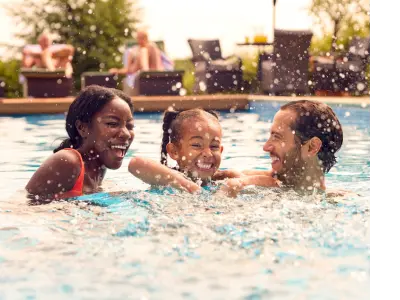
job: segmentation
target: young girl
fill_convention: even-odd
[[[75,197],[87,193],[91,193],[99,190],[107,169],[118,169],[121,165],[125,155],[134,138],[133,105],[130,98],[120,91],[92,85],[83,90],[73,102],[69,108],[66,120],[66,128],[69,138],[63,141],[59,147],[54,150],[54,154],[45,161],[34,174],[26,186],[28,193],[38,199],[49,199]]]
[[[228,178],[239,177],[241,173],[229,170],[222,171],[219,169],[223,147],[221,143],[222,135],[222,130],[216,113],[212,111],[206,111],[202,109],[191,109],[179,112],[172,110],[167,110],[164,115],[163,126],[163,137],[161,149],[161,164],[145,158],[138,157],[132,158],[129,166],[129,170],[133,175],[147,183],[152,185],[171,186],[193,192],[200,190],[199,184],[203,186],[208,184],[212,181]],[[176,167],[170,169],[167,165],[167,158],[168,154],[177,163]]]

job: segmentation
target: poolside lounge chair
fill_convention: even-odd
[[[275,30],[274,49],[272,54],[262,54],[260,59],[261,63],[261,88],[264,93],[277,95],[282,94],[307,94],[309,90],[308,87],[308,71],[309,55],[308,50],[310,46],[312,36],[312,32],[308,31],[293,31]]]
[[[236,56],[233,56],[225,58],[222,57],[221,48],[219,40],[199,40],[189,39],[188,42],[192,51],[193,56],[192,61],[195,67],[195,78],[194,93],[206,92],[209,93],[214,93],[226,91],[239,91],[242,86],[243,80],[242,62],[240,58]]]
[[[50,71],[42,68],[35,68],[37,67],[27,68],[22,67],[20,72],[19,81],[23,86],[23,93],[24,97],[35,97],[39,98],[58,97],[65,97],[71,95],[73,82],[73,78],[66,78],[66,69],[58,69],[54,71]],[[29,49],[31,56],[40,55],[41,51],[42,51],[40,45],[36,44],[29,44],[24,47],[24,49]],[[65,46],[65,44],[54,44],[49,47],[56,52]],[[67,57],[63,50],[57,57]]]
[[[174,71],[153,71],[139,72],[135,78],[135,87],[131,95],[135,96],[136,95],[150,96],[173,95],[178,96],[181,88],[182,88],[182,78],[185,71],[179,70]]]
[[[81,89],[83,89],[88,86],[91,85],[96,85],[103,86],[109,88],[117,88],[118,84],[118,75],[115,75],[108,72],[85,72],[81,74]]]
[[[61,69],[54,71],[49,71],[45,69],[33,69],[29,68],[25,69],[21,69],[21,73],[26,79],[23,86],[23,91],[24,97],[44,98],[65,97],[70,96],[72,92],[73,84],[73,79],[65,77],[65,70]]]
[[[140,71],[134,74],[128,74],[123,82],[123,91],[129,95],[144,95],[148,96],[155,95],[179,95],[182,85],[184,71],[174,70],[173,62],[168,58],[165,52],[164,41],[156,41],[156,43],[161,52],[161,60],[165,71]],[[132,41],[127,44],[123,57],[124,66],[127,67],[128,63],[129,51],[136,51],[137,43]]]

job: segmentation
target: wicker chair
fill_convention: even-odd
[[[312,34],[310,31],[291,31],[275,30],[274,50],[272,54],[261,54],[261,88],[263,93],[276,95],[283,94],[307,94],[309,90],[308,87],[308,71],[309,55],[308,50],[311,42]]]
[[[239,91],[242,86],[243,80],[242,62],[240,58],[236,56],[232,56],[225,58],[222,57],[220,44],[219,40],[199,40],[189,39],[188,42],[192,51],[193,56],[192,61],[195,67],[195,84],[193,90],[194,93],[202,93],[200,92],[214,93],[228,91]]]

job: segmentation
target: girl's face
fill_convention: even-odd
[[[176,160],[181,171],[186,172],[190,177],[205,180],[210,179],[220,166],[221,160],[221,154],[223,150],[223,146],[221,145],[222,131],[220,124],[217,120],[205,117],[198,117],[194,119],[187,119],[182,122],[182,133],[181,138],[178,144],[169,143],[167,146],[168,153],[172,159]]]
[[[128,104],[123,100],[117,97],[116,97],[105,105],[101,110],[94,115],[90,124],[82,124],[80,132],[84,140],[82,147],[87,151],[89,151],[89,157],[96,159],[98,159],[101,164],[110,169],[118,169],[121,165],[124,157],[134,138],[134,126],[132,113]]]

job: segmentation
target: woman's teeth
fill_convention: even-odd
[[[279,158],[275,156],[271,156],[271,160],[272,162],[273,163],[280,160]]]
[[[111,149],[119,149],[126,150],[127,149],[127,145],[113,145],[112,144]]]

